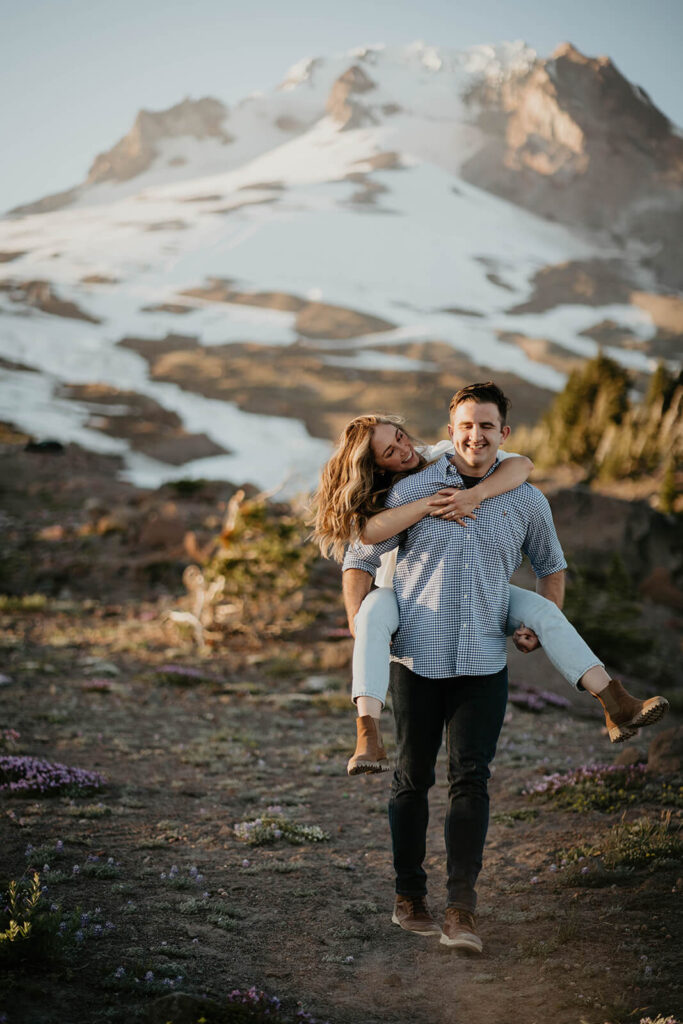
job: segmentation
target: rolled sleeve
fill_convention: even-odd
[[[342,565],[342,572],[351,569],[357,569],[367,572],[374,578],[380,565],[382,555],[394,549],[399,543],[399,536],[395,536],[375,545],[356,544],[348,547]]]
[[[522,550],[529,558],[536,577],[541,578],[563,570],[567,568],[567,563],[555,528],[549,503],[542,493],[534,488],[535,502]]]

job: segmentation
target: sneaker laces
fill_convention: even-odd
[[[410,897],[409,900],[411,907],[412,914],[415,916],[419,914],[425,914],[423,915],[431,916],[428,910],[425,897],[421,895],[418,896]]]
[[[457,908],[448,908],[448,914],[453,916],[457,925],[462,926],[475,933],[476,933],[476,929],[474,915],[470,912]]]

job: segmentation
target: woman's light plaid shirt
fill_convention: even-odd
[[[398,546],[394,584],[401,622],[392,642],[392,658],[428,678],[492,674],[501,670],[506,662],[506,627],[509,599],[509,579],[522,562],[522,554],[527,554],[537,578],[544,577],[567,567],[556,532],[549,504],[541,492],[527,483],[511,491],[484,501],[466,527],[437,518],[425,517],[402,534],[376,545],[355,545],[347,550],[342,569],[362,569],[374,577],[383,554]],[[386,508],[396,507],[435,493],[444,486],[463,487],[462,477],[446,455],[422,471],[399,480],[387,497]]]

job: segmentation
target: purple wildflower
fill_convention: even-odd
[[[87,791],[101,788],[107,780],[97,772],[67,766],[28,756],[7,755],[0,757],[0,790],[7,790],[10,794],[21,795],[33,793],[44,794],[54,794],[67,790]]]

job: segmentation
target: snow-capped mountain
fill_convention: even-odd
[[[329,439],[350,415],[372,408],[400,410],[426,434],[436,434],[448,394],[464,380],[496,375],[517,400],[519,419],[537,416],[577,362],[599,346],[641,375],[651,371],[656,357],[679,360],[683,304],[673,291],[681,278],[683,140],[667,119],[604,58],[588,59],[566,45],[545,61],[520,43],[450,52],[416,43],[406,48],[369,47],[331,58],[302,60],[272,93],[253,95],[231,109],[215,98],[187,99],[164,112],[141,111],[128,135],[95,159],[85,183],[14,211],[0,222],[0,417],[28,431],[123,454],[130,478],[142,483],[192,475],[221,477],[271,486],[287,474],[309,484],[329,449]],[[177,441],[169,454],[168,430]]]

